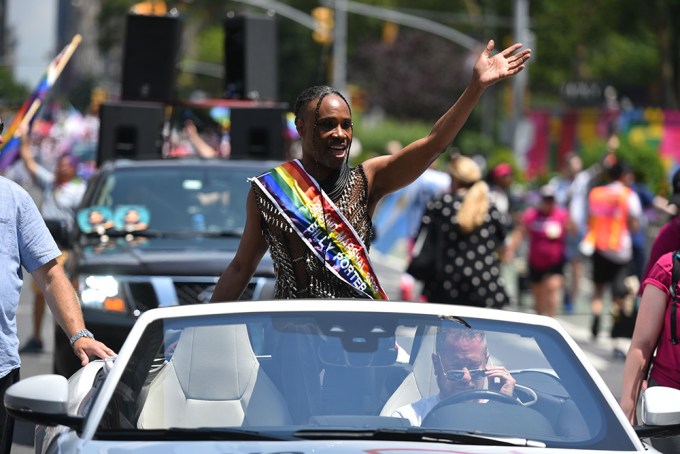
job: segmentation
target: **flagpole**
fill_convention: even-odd
[[[23,103],[6,130],[3,140],[0,144],[0,174],[17,159],[21,138],[19,133],[29,126],[50,91],[66,65],[72,56],[82,39],[81,34],[76,34],[72,39],[70,43],[66,45],[56,57],[51,60],[37,86],[32,93]]]
[[[64,55],[59,59],[52,75],[52,85],[57,80],[68,62],[82,40],[82,36],[80,34],[76,34],[72,39],[71,43],[65,48]],[[14,137],[18,137],[23,126],[28,125],[42,104],[42,100],[37,98],[36,98],[24,116],[20,124],[21,126],[16,129],[14,133]]]

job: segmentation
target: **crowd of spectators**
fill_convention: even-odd
[[[517,184],[518,171],[508,162],[501,162],[488,169],[483,159],[473,156],[489,185],[488,196],[491,204],[502,216],[504,225],[503,240],[497,250],[488,253],[488,263],[501,262],[503,281],[510,298],[504,309],[530,311],[551,316],[566,314],[589,316],[592,340],[597,341],[605,324],[610,327],[614,358],[625,359],[626,342],[618,342],[632,337],[645,269],[649,269],[658,256],[658,252],[650,260],[650,248],[660,225],[675,216],[680,195],[680,171],[673,181],[673,195],[668,198],[652,192],[640,176],[617,152],[617,140],[609,140],[600,160],[585,169],[578,153],[573,152],[565,155],[557,173],[539,186],[535,181],[525,185]],[[461,243],[456,246],[436,248],[442,256],[436,259],[430,276],[452,276],[457,273],[445,272],[458,267],[456,262],[474,253],[475,248],[464,244],[457,215],[463,199],[447,208],[440,196],[427,195],[430,202],[423,201],[417,206],[409,206],[408,217],[412,218],[420,211],[423,223],[431,222],[435,204],[447,213],[448,222],[440,222],[440,233]],[[390,216],[383,216],[379,205],[374,223],[377,237],[374,244],[383,246],[385,238],[380,235],[390,235],[390,245],[397,241],[386,222],[408,214],[395,204],[384,210]],[[442,292],[437,293],[437,303],[466,304],[459,299],[442,295],[457,295],[462,291],[460,277],[456,282],[441,277]],[[410,254],[414,239],[424,237],[417,232],[401,233],[406,248],[393,248],[391,253],[406,263],[416,259]],[[408,299],[426,301],[433,296],[429,277],[415,285],[421,292],[401,292]],[[451,187],[444,191],[461,194],[461,190]],[[380,247],[378,253],[385,254],[384,248]],[[451,250],[466,249],[452,254]],[[412,200],[423,200],[412,195]]]

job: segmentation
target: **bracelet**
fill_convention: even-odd
[[[93,339],[94,339],[94,335],[87,329],[83,328],[72,336],[69,340],[71,346],[79,339],[83,337],[87,337]]]

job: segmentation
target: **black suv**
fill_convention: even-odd
[[[245,206],[249,185],[247,179],[276,166],[277,162],[259,161],[203,160],[203,159],[120,160],[107,162],[91,177],[78,214],[78,228],[68,237],[71,250],[66,265],[66,271],[79,295],[86,325],[99,339],[117,352],[137,318],[145,310],[160,306],[206,303],[210,300],[215,283],[235,253],[245,225]],[[270,258],[266,255],[241,299],[272,299],[274,286],[274,272]],[[68,377],[81,367],[61,329],[55,329],[54,372]],[[139,224],[135,227],[126,220],[132,210]],[[93,212],[97,212],[100,222],[96,226]]]

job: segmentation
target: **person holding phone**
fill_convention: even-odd
[[[461,392],[483,389],[497,392],[513,398],[516,381],[505,367],[499,366],[494,366],[490,360],[490,355],[487,345],[486,335],[484,331],[464,328],[445,328],[438,332],[436,342],[436,352],[431,355],[439,389],[439,393],[424,398],[396,409],[391,416],[408,419],[413,426],[420,426],[427,414],[440,402]],[[484,399],[478,402],[485,403]]]

